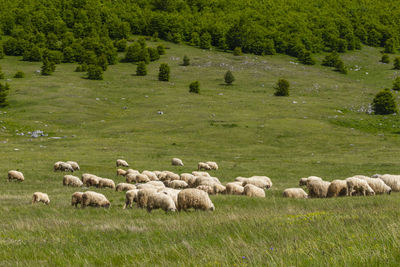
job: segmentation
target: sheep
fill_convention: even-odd
[[[147,207],[148,199],[149,195],[156,193],[158,191],[154,188],[150,189],[141,189],[137,194],[137,204],[138,208],[145,208]]]
[[[169,171],[165,171],[166,175],[166,179],[169,180],[180,180],[180,176],[177,174]]]
[[[310,176],[307,178],[301,178],[299,182],[299,186],[305,186],[307,185],[307,181],[316,180],[322,181],[322,178],[315,176]]]
[[[59,161],[54,164],[54,171],[62,171],[66,172],[67,171],[74,172],[74,168],[69,164],[68,163]]]
[[[186,211],[190,208],[214,211],[215,209],[214,205],[206,192],[203,191],[198,189],[188,188],[190,189],[185,189],[178,193],[178,208],[177,206],[178,212],[182,210]]]
[[[71,201],[71,205],[77,207],[79,203],[80,204],[82,205],[82,200],[83,192],[76,192],[72,194]]]
[[[218,164],[215,162],[209,161],[205,163],[213,170],[218,170]]]
[[[146,207],[148,212],[151,212],[151,210],[160,208],[166,212],[170,212],[168,211],[175,212],[176,210],[176,206],[173,200],[169,195],[162,193],[153,193],[155,194],[151,194],[148,196],[147,205]]]
[[[80,187],[84,184],[83,183],[78,177],[71,175],[65,175],[63,178],[63,185],[66,186]]]
[[[196,177],[195,182],[194,180],[193,186],[196,187],[200,185],[207,185],[212,186],[216,183],[219,183],[219,180],[218,182],[214,179],[211,177],[205,177],[201,176],[203,177]]]
[[[352,177],[346,179],[347,185],[347,195],[350,196],[356,195],[360,194],[364,196],[369,195],[375,195],[375,193],[372,188],[368,185],[367,181],[358,178]]]
[[[384,181],[383,182],[391,188],[393,192],[399,192],[400,190],[400,175],[383,174],[379,178]]]
[[[226,187],[221,184],[217,183],[215,183],[213,187],[213,193],[216,194],[225,194],[226,190]]]
[[[128,172],[122,169],[117,169],[117,171],[116,175],[119,176],[125,176]]]
[[[79,171],[80,169],[80,168],[77,162],[73,161],[67,161],[66,163],[71,165],[74,170],[75,171]]]
[[[147,175],[141,174],[137,174],[136,177],[136,179],[135,179],[137,183],[145,183],[150,182],[150,180]]]
[[[55,172],[59,170],[60,168],[60,164],[61,166],[62,161],[57,161],[59,162],[54,163],[53,168]]]
[[[151,184],[145,183],[147,184],[138,184],[137,183],[136,188],[140,190],[145,189],[154,189],[161,188],[156,186],[155,186]]]
[[[153,172],[145,170],[145,171],[142,172],[142,174],[147,176],[151,181],[157,181],[159,180],[156,174]]]
[[[193,175],[189,173],[181,173],[180,176],[180,180],[182,180],[188,183],[190,179],[191,180],[194,179],[194,175]]]
[[[152,181],[145,183],[153,186],[156,188],[165,188],[165,186],[163,182],[159,181]]]
[[[375,193],[376,194],[386,194],[384,193],[390,194],[392,190],[389,186],[385,184],[383,180],[379,178],[372,178],[365,176],[357,176],[355,177],[364,180],[365,180]]]
[[[47,194],[45,193],[39,192],[35,192],[33,195],[32,200],[32,204],[33,204],[37,202],[42,202],[47,205],[50,203],[50,200]]]
[[[199,162],[198,165],[198,170],[212,170],[212,168],[207,164],[203,162]]]
[[[172,165],[175,166],[184,166],[184,165],[181,159],[177,158],[173,158],[171,162]]]
[[[131,169],[129,169],[126,171],[128,175],[128,173],[136,174],[140,174],[141,173],[137,170]]]
[[[247,184],[251,184],[256,186],[262,189],[269,189],[272,185],[272,183],[268,177],[262,178],[255,176],[254,176],[247,179],[243,182],[243,186],[246,186]],[[267,178],[269,179],[264,179]]]
[[[139,175],[135,173],[128,172],[125,176],[126,182],[129,183],[136,182],[136,175]]]
[[[283,197],[291,198],[295,198],[299,199],[304,198],[308,198],[308,194],[301,188],[288,188],[283,191]]]
[[[14,180],[20,181],[20,182],[24,181],[24,177],[23,173],[15,170],[11,170],[9,171],[8,172],[8,179],[9,181]]]
[[[240,183],[240,185],[236,183],[227,183],[226,186],[226,194],[233,195],[242,195],[244,190],[244,188],[241,184],[243,183]]]
[[[108,188],[115,189],[115,184],[113,180],[105,178],[100,178],[98,183],[98,187],[101,188]]]
[[[161,188],[156,191],[159,193],[163,193],[169,195],[173,200],[177,208],[178,202],[178,195],[181,190],[174,189],[170,188]]]
[[[179,180],[174,180],[172,181],[171,181],[167,183],[168,187],[170,187],[176,189],[183,189],[188,187],[188,185],[185,181]]]
[[[136,189],[136,186],[128,183],[120,183],[116,185],[116,191],[119,192],[123,191],[127,191],[131,190]]]
[[[124,203],[123,209],[127,209],[125,208],[128,207],[132,208],[132,205],[135,200],[136,203],[137,199],[137,194],[139,190],[137,189],[127,190],[126,194],[125,205]]]
[[[252,184],[247,184],[244,186],[244,190],[243,194],[250,197],[259,197],[264,198],[265,196],[265,191],[261,188]]]
[[[81,207],[84,208],[88,206],[92,206],[99,207],[109,208],[111,205],[108,199],[102,194],[91,191],[87,191],[83,193],[82,198],[82,203]]]
[[[213,187],[209,185],[200,185],[196,187],[196,189],[201,190],[207,193],[208,194],[213,194],[214,192]]]
[[[308,180],[307,183],[307,187],[309,195],[309,197],[314,198],[325,198],[327,195],[328,189],[330,185],[330,182],[323,181],[317,180]]]
[[[129,165],[126,161],[121,159],[117,159],[116,163],[116,167],[122,166],[123,167],[129,167]]]
[[[193,170],[192,175],[197,176],[202,176],[211,177],[211,176],[208,172],[200,171],[194,171]]]
[[[344,180],[336,180],[332,181],[328,188],[327,197],[331,198],[332,197],[348,196],[347,195],[347,182]]]
[[[92,174],[84,174],[82,175],[82,179],[83,185],[84,183],[87,187],[91,186],[95,186],[98,187],[100,179],[101,178],[97,176]]]

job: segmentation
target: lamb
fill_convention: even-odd
[[[172,181],[171,181],[167,183],[168,187],[170,187],[176,189],[183,189],[188,187],[188,185],[185,181],[179,180],[174,180]]]
[[[121,159],[117,159],[116,164],[117,167],[121,166],[124,167],[129,167],[129,165],[126,161]]]
[[[207,164],[203,162],[199,162],[198,165],[198,170],[212,170],[212,168]]]
[[[369,195],[375,195],[375,193],[372,188],[368,185],[367,181],[358,178],[352,177],[346,179],[347,185],[347,195],[350,196],[356,195],[360,194],[364,196]]]
[[[88,206],[92,206],[99,207],[109,208],[111,205],[107,198],[102,194],[91,191],[86,191],[82,196],[82,208],[84,208]]]
[[[145,171],[142,172],[142,174],[147,176],[151,181],[157,181],[159,180],[156,174],[153,172],[145,170]]]
[[[73,161],[67,161],[66,163],[72,166],[73,170],[75,171],[79,171],[80,169],[80,168],[77,162]]]
[[[154,188],[152,189],[141,189],[137,194],[137,204],[138,208],[146,208],[147,206],[149,195],[154,194],[158,191]]]
[[[184,165],[181,159],[177,158],[173,158],[171,162],[172,165],[175,166],[184,166]]]
[[[252,184],[248,184],[244,186],[244,190],[243,194],[250,197],[260,197],[264,198],[265,196],[265,191],[261,188]]]
[[[71,175],[65,175],[63,178],[63,185],[66,186],[80,187],[84,184],[83,183],[78,177]]]
[[[244,187],[241,185],[242,183],[239,185],[236,183],[227,183],[226,186],[226,194],[233,195],[242,195],[244,191]]]
[[[72,194],[71,201],[71,205],[77,207],[79,203],[80,204],[82,205],[82,200],[83,192],[76,192]]]
[[[173,200],[169,195],[162,193],[153,193],[155,194],[151,194],[148,196],[147,205],[147,211],[150,212],[154,209],[158,209],[160,208],[166,212],[170,212],[168,211],[175,212],[176,210],[176,206]]]
[[[216,162],[209,161],[205,163],[213,170],[218,170],[218,166]]]
[[[283,197],[292,198],[300,199],[303,198],[308,198],[308,194],[301,188],[288,188],[283,191]]]
[[[332,197],[348,196],[347,195],[347,182],[344,180],[336,180],[332,181],[328,188],[327,197],[331,198]]]
[[[391,188],[393,192],[399,192],[400,190],[400,175],[397,175],[385,174],[378,177],[379,178],[387,185]]]
[[[359,176],[355,177],[363,180],[365,180],[375,193],[376,194],[386,194],[384,193],[390,194],[392,190],[389,186],[385,184],[383,180],[379,178],[372,178],[365,176]]]
[[[262,189],[269,189],[272,185],[272,183],[268,177],[262,178],[258,176],[254,176],[249,178],[243,182],[243,186],[246,186],[247,184],[251,184],[256,186]],[[268,179],[265,179],[266,178]]]
[[[115,184],[113,180],[105,178],[100,178],[98,183],[98,187],[101,188],[108,188],[115,189]]]
[[[207,193],[201,190],[189,188],[190,189],[185,189],[178,193],[178,208],[177,206],[178,212],[182,210],[186,211],[190,208],[214,211],[215,209],[214,205],[209,197]]]
[[[33,204],[37,202],[42,202],[47,205],[50,203],[50,200],[47,194],[45,193],[39,192],[35,192],[33,195],[32,200],[32,204]]]
[[[11,170],[9,171],[8,172],[8,179],[9,181],[14,180],[20,181],[20,182],[24,181],[24,177],[23,173],[15,170]]]
[[[329,185],[330,187],[330,182],[323,181],[317,180],[308,180],[307,183],[307,188],[309,192],[309,197],[314,198],[326,198],[328,191]]]
[[[122,169],[117,169],[117,176],[125,176],[128,172]]]
[[[200,171],[194,171],[193,170],[192,175],[197,176],[202,176],[211,177],[209,173],[208,172]]]
[[[169,195],[173,200],[177,208],[178,202],[178,195],[181,190],[174,189],[170,188],[165,188],[161,189],[161,188],[156,191],[159,193],[163,193]]]
[[[307,185],[307,181],[315,180],[322,181],[322,178],[315,176],[310,176],[307,178],[301,178],[299,182],[299,186],[305,186]]]
[[[133,190],[129,190],[126,192],[126,196],[125,205],[123,207],[124,210],[127,206],[128,207],[132,208],[132,205],[135,200],[136,203],[137,199],[137,194],[139,190],[137,189],[131,189]]]
[[[116,191],[119,192],[123,191],[127,191],[131,190],[136,189],[136,186],[128,183],[120,183],[116,185]]]

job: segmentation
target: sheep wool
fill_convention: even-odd
[[[184,165],[181,159],[177,158],[173,158],[171,161],[171,164],[174,166],[184,166]]]
[[[156,209],[161,209],[165,211],[166,212],[174,212],[176,211],[176,207],[174,202],[172,198],[168,195],[163,193],[153,193],[155,194],[151,194],[148,196],[147,207],[146,207],[148,212],[151,212],[151,210]]]
[[[79,171],[80,169],[80,167],[77,162],[73,161],[67,161],[66,163],[70,165],[71,165],[74,170],[75,171]]]
[[[207,210],[214,211],[215,209],[214,205],[206,192],[203,191],[198,189],[188,188],[190,189],[185,189],[178,193],[178,211],[182,210],[186,211],[191,208],[203,210]]]
[[[179,180],[175,180],[168,182],[168,187],[170,187],[176,189],[183,189],[188,187],[188,185],[185,181]]]
[[[123,209],[126,209],[128,207],[132,208],[132,204],[137,201],[137,194],[139,190],[137,189],[127,190],[126,192],[125,205],[124,203]]]
[[[176,208],[178,204],[178,195],[181,190],[174,189],[170,188],[162,188],[161,190],[161,188],[157,190],[157,192],[166,194],[170,196],[173,200],[175,204]]]
[[[150,189],[141,189],[137,194],[137,204],[138,208],[145,208],[147,207],[148,199],[149,195],[156,193],[158,191],[154,188]]]
[[[125,176],[127,173],[128,172],[122,169],[117,169],[117,171],[116,175],[119,176]]]
[[[115,189],[115,184],[113,180],[105,178],[100,178],[98,183],[98,187],[101,188],[108,188]]]
[[[347,185],[347,194],[348,196],[361,195],[365,196],[368,195],[375,195],[375,193],[372,189],[368,184],[367,181],[358,178],[352,177],[346,179]]]
[[[233,195],[242,195],[244,191],[244,187],[240,184],[243,184],[240,182],[239,181],[240,185],[236,183],[232,182],[226,184],[226,194]]]
[[[23,173],[15,170],[12,170],[8,171],[8,179],[9,181],[16,180],[21,182],[24,181],[24,177]]]
[[[261,188],[252,184],[248,184],[244,186],[244,190],[243,194],[250,197],[259,197],[264,198],[265,196],[265,191]]]
[[[327,197],[329,198],[333,197],[337,197],[346,196],[347,194],[347,182],[344,180],[335,180],[333,181],[332,181],[328,188]]]
[[[372,178],[365,176],[359,176],[359,179],[365,180],[375,193],[376,194],[390,194],[392,190],[389,186],[385,184],[383,180],[379,178]]]
[[[391,188],[393,192],[400,192],[400,175],[397,175],[385,174],[378,177],[379,178],[387,185]]]
[[[142,172],[142,174],[147,176],[151,181],[157,181],[159,180],[156,174],[153,172],[145,170],[145,171]]]
[[[136,189],[136,186],[132,184],[126,183],[120,183],[116,185],[116,191],[118,192],[127,191],[131,190]]]
[[[326,198],[328,191],[329,185],[330,187],[330,182],[323,181],[319,180],[308,180],[307,183],[307,187],[309,196],[312,198]]]
[[[88,206],[100,207],[109,208],[111,205],[108,199],[102,194],[91,191],[86,191],[82,196],[82,208],[84,208]]]
[[[218,170],[218,164],[215,162],[211,161],[207,161],[206,164],[213,170]]]
[[[65,186],[80,187],[84,184],[83,183],[78,177],[71,175],[65,175],[63,178],[63,185]]]
[[[45,193],[39,192],[35,192],[33,195],[32,200],[32,204],[39,202],[41,202],[47,205],[50,203],[50,200],[47,194]]]
[[[71,201],[71,205],[77,207],[79,203],[80,204],[82,205],[82,200],[83,192],[76,192],[72,194]]]
[[[129,167],[129,165],[126,161],[121,159],[117,159],[116,163],[116,167],[122,166],[123,167]]]
[[[203,162],[199,162],[198,165],[198,170],[212,170],[212,168],[207,164]]]
[[[308,194],[301,188],[288,188],[283,191],[283,197],[290,198],[302,199],[303,198],[308,198]]]

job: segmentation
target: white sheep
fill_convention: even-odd
[[[235,182],[241,182],[242,183],[248,179],[249,178],[239,176],[235,178]]]
[[[168,187],[176,189],[183,189],[188,187],[188,185],[185,181],[179,180],[175,180],[167,182]]]
[[[299,182],[299,186],[305,186],[307,185],[307,181],[316,180],[322,181],[323,179],[319,177],[315,176],[310,176],[306,178],[301,178]]]
[[[54,164],[54,171],[62,171],[66,172],[67,171],[74,172],[74,168],[69,164],[68,163],[59,161]]]
[[[331,198],[332,197],[348,196],[347,195],[347,182],[344,180],[336,180],[332,181],[328,188],[327,197]]]
[[[137,204],[138,208],[145,208],[147,207],[148,199],[149,195],[154,194],[158,191],[154,188],[151,189],[142,189],[137,192]]]
[[[66,163],[70,165],[71,165],[74,170],[75,171],[79,171],[80,169],[80,167],[77,162],[73,161],[67,161]]]
[[[210,167],[211,167],[212,170],[218,170],[218,164],[216,162],[210,161],[206,161],[208,162],[204,162]]]
[[[84,183],[87,187],[91,186],[95,186],[98,187],[99,183],[100,177],[97,176],[92,174],[88,174],[84,173],[86,174],[82,174],[82,179],[83,185]]]
[[[159,188],[157,191],[157,192],[166,194],[170,196],[173,200],[175,204],[176,208],[178,204],[178,195],[181,190],[174,189],[170,188]]]
[[[133,208],[132,207],[133,202],[137,202],[137,194],[139,190],[137,189],[127,190],[126,195],[125,203],[123,207],[124,210],[127,207]]]
[[[77,207],[79,203],[80,204],[82,205],[82,199],[83,201],[82,195],[83,197],[83,192],[76,192],[72,194],[71,201],[71,205]]]
[[[175,166],[184,166],[184,165],[181,159],[177,158],[173,158],[171,162],[172,165]]]
[[[168,211],[175,212],[176,210],[176,206],[173,200],[169,195],[162,193],[153,193],[155,194],[151,194],[148,196],[147,205],[146,207],[148,212],[151,212],[151,210],[160,208],[166,212],[170,212]]]
[[[330,182],[323,181],[317,180],[308,180],[307,182],[307,186],[309,197],[314,198],[326,198],[328,191],[329,185],[330,187]]]
[[[165,186],[163,182],[161,181],[152,181],[145,183],[153,186],[158,189],[159,188],[165,188]]]
[[[368,185],[367,181],[358,178],[352,177],[346,179],[347,185],[347,194],[348,196],[359,195],[364,195],[362,196],[371,195],[375,195],[375,193],[372,188]]]
[[[111,205],[108,199],[102,194],[91,191],[87,191],[83,193],[82,198],[82,208],[84,208],[88,206],[100,207],[109,208]]]
[[[357,176],[355,177],[364,180],[365,180],[375,193],[376,194],[390,194],[392,190],[389,186],[385,184],[383,180],[379,178],[372,178],[365,176]]]
[[[195,178],[193,174],[187,173],[183,173],[181,174],[180,175],[180,180],[185,181],[187,183],[189,183],[189,181],[194,179]]]
[[[270,178],[269,178],[265,176],[253,176],[243,181],[243,186],[246,186],[247,184],[251,184],[263,189],[268,189],[272,186],[272,182],[271,182]]]
[[[124,167],[129,167],[129,165],[126,161],[121,159],[117,159],[116,164],[117,167],[121,166]]]
[[[15,170],[11,170],[9,171],[8,172],[8,179],[9,181],[14,180],[20,181],[20,182],[24,181],[24,177],[23,173]]]
[[[212,170],[211,166],[210,166],[207,164],[203,162],[199,162],[198,165],[198,170]]]
[[[151,181],[157,181],[159,180],[156,174],[153,172],[145,170],[145,171],[142,172],[142,174],[147,176]]]
[[[292,198],[300,199],[303,198],[308,198],[308,194],[301,188],[288,188],[283,191],[283,197]]]
[[[47,194],[45,193],[39,192],[35,192],[33,195],[32,200],[32,204],[33,204],[37,202],[42,202],[47,205],[50,203],[50,200]]]
[[[197,176],[202,176],[211,177],[211,176],[208,172],[200,171],[194,171],[193,170],[192,175]]]
[[[120,176],[125,176],[128,172],[122,169],[117,169],[117,174],[115,175]]]
[[[226,184],[226,194],[233,195],[242,195],[244,191],[244,187],[241,184],[243,183],[239,182],[240,184],[232,182]]]
[[[259,197],[264,198],[265,196],[265,191],[261,188],[255,185],[251,184],[247,184],[244,186],[244,190],[243,194],[250,197]]]
[[[78,177],[71,175],[65,175],[63,178],[63,185],[66,186],[80,187],[84,184],[83,183]]]
[[[62,162],[63,161],[57,161],[59,162],[55,162],[53,166],[54,171],[56,172],[56,171],[60,170],[60,166]]]
[[[150,182],[150,180],[148,176],[143,174],[137,174],[135,179],[136,183],[145,183]]]
[[[378,177],[379,178],[384,181],[384,183],[390,187],[391,187],[392,191],[395,192],[400,192],[400,175],[397,175],[385,174]]]
[[[126,173],[127,171],[127,175],[129,173],[137,174],[139,174],[141,173],[137,170],[131,169],[127,169]]]
[[[145,189],[154,189],[156,190],[161,187],[158,187],[152,184],[146,183],[144,184],[136,184],[136,188],[140,190]]]
[[[209,185],[200,185],[196,187],[196,189],[201,190],[207,193],[208,194],[212,195],[214,192],[213,187]]]
[[[197,189],[189,188],[190,189],[185,189],[178,193],[178,206],[177,208],[179,212],[182,210],[186,211],[190,208],[214,211],[215,209],[214,205],[206,192]]]
[[[123,191],[127,191],[131,190],[136,189],[136,186],[132,184],[126,183],[120,183],[116,185],[116,191],[119,192]]]
[[[115,189],[115,184],[113,180],[105,178],[100,178],[98,183],[98,187],[101,188],[108,188]]]

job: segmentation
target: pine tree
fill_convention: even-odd
[[[372,104],[372,108],[375,114],[379,115],[383,115],[392,114],[397,112],[397,108],[394,96],[393,95],[390,91],[389,89],[384,89],[377,94],[373,100]]]
[[[160,55],[164,55],[165,53],[165,49],[164,45],[161,44],[157,46],[157,50],[159,54]]]
[[[52,62],[47,58],[43,58],[43,64],[41,68],[41,74],[47,76],[52,74],[55,70],[55,64]]]
[[[192,82],[189,86],[189,92],[191,93],[195,93],[199,94],[200,92],[200,83],[197,81]]]
[[[211,47],[211,35],[207,32],[203,33],[200,37],[200,48],[205,49],[210,49]]]
[[[0,85],[0,107],[5,107],[9,105],[9,104],[7,99],[10,88],[8,84],[6,83],[5,85],[1,84]]]
[[[289,96],[289,89],[290,85],[288,81],[284,79],[279,79],[275,87],[275,91],[276,90],[274,94],[276,96]]]
[[[235,78],[230,70],[229,70],[225,73],[224,77],[225,83],[229,85],[231,85],[235,80]]]
[[[88,67],[87,74],[87,78],[91,80],[103,80],[103,71],[101,67],[96,65],[89,65]]]
[[[312,58],[311,53],[310,51],[302,51],[299,55],[298,59],[302,64],[309,65],[315,65],[315,60]]]
[[[170,67],[165,63],[164,63],[160,65],[158,79],[159,77],[159,81],[169,81],[170,75]]]
[[[397,77],[394,82],[393,85],[392,89],[398,91],[400,90],[400,77]]]
[[[400,57],[396,57],[394,61],[394,69],[399,70],[400,68]]]
[[[189,66],[190,64],[190,60],[188,56],[186,55],[184,55],[183,60],[183,66]]]
[[[146,76],[147,74],[147,72],[146,63],[142,61],[137,64],[136,75],[139,76]]]

